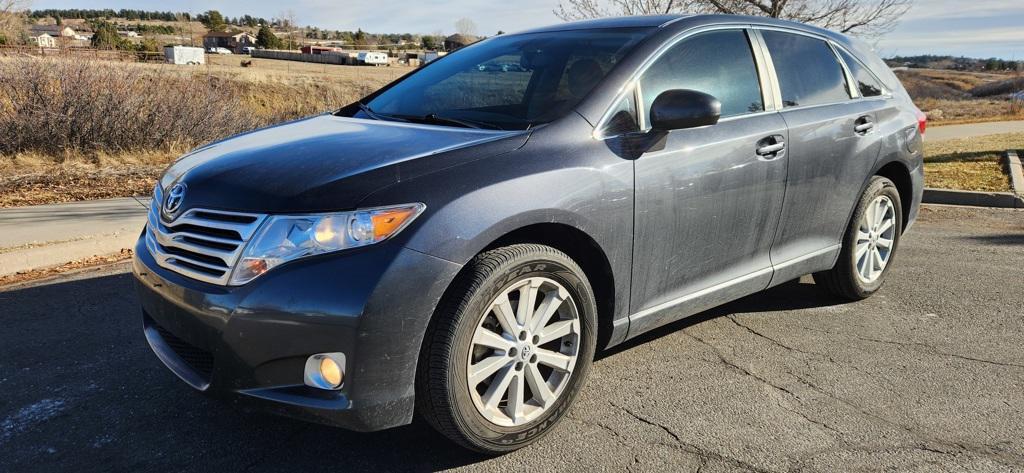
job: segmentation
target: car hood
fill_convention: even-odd
[[[399,164],[412,160],[429,159],[436,155],[487,143],[493,144],[481,147],[482,158],[517,148],[525,142],[525,131],[496,131],[358,119],[328,115],[322,115],[243,134],[199,148],[181,158],[169,167],[159,183],[164,190],[179,182],[185,184],[186,192],[181,209],[200,208],[271,213],[306,212],[350,209],[371,192],[399,181],[402,177]]]

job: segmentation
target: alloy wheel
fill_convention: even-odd
[[[854,258],[857,276],[863,283],[872,283],[880,277],[892,256],[896,230],[896,210],[892,200],[888,196],[880,195],[873,200],[864,211],[858,228]]]
[[[469,391],[478,412],[491,423],[502,426],[518,426],[536,419],[553,406],[568,384],[576,364],[580,343],[580,321],[575,302],[569,292],[559,283],[546,277],[533,277],[515,282],[492,300],[482,315],[474,333],[467,366],[467,378]]]

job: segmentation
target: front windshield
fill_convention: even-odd
[[[357,117],[497,129],[523,129],[558,118],[576,106],[608,73],[625,54],[651,30],[645,28],[609,29],[549,32],[499,36],[465,48],[443,58],[406,78],[362,105]]]

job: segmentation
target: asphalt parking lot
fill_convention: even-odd
[[[137,304],[123,265],[0,292],[0,471],[371,471],[457,469],[469,471],[794,471],[1024,471],[1024,211],[927,207],[916,226],[905,238],[885,288],[871,300],[847,304],[825,296],[806,278],[665,327],[600,357],[578,402],[560,427],[538,445],[494,459],[461,451],[421,424],[370,434],[358,434],[277,417],[204,397],[180,382],[152,356],[141,334]]]

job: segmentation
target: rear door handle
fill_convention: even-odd
[[[859,134],[865,134],[871,131],[874,127],[874,123],[867,117],[860,117],[855,123],[855,132]]]
[[[758,142],[758,147],[756,150],[756,154],[760,157],[766,159],[776,159],[785,148],[785,141],[781,135],[774,135],[763,139]]]

